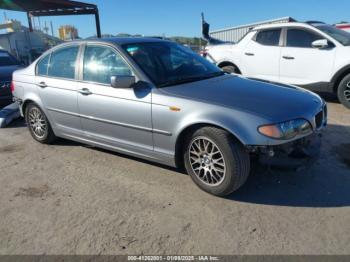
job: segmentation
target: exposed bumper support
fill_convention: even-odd
[[[321,138],[322,134],[318,133],[314,133],[314,134],[296,141],[281,145],[277,146],[258,147],[254,149],[256,151],[253,153],[258,153],[259,162],[264,165],[280,168],[294,169],[298,169],[308,165],[314,162],[320,154],[320,150],[322,142]]]

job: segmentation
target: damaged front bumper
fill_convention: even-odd
[[[310,135],[306,137],[284,144],[276,146],[263,146],[253,147],[249,149],[253,154],[257,155],[259,162],[264,165],[280,168],[294,169],[298,169],[302,167],[306,166],[314,162],[317,158],[319,156],[322,142],[322,134],[317,132]]]

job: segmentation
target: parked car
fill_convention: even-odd
[[[228,43],[219,45],[211,45],[207,47],[206,53],[207,57],[226,72],[241,74],[245,76],[295,85],[309,89],[313,91],[335,93],[343,105],[350,109],[350,34],[333,26],[318,22],[303,23],[295,22],[290,23],[270,24],[257,27],[252,30],[236,44],[232,44]]]
[[[2,107],[12,103],[12,94],[10,88],[11,81],[13,72],[21,67],[20,62],[14,57],[6,51],[0,49],[0,107]]]
[[[249,175],[251,154],[263,157],[269,156],[271,161],[278,158],[291,159],[296,152],[304,151],[306,157],[307,150],[319,144],[318,132],[326,125],[326,104],[319,96],[311,92],[291,86],[282,86],[244,78],[225,73],[208,61],[187,48],[172,42],[162,40],[142,38],[113,38],[111,39],[82,41],[62,44],[47,52],[26,69],[15,71],[13,81],[15,99],[20,105],[21,113],[25,117],[31,134],[36,141],[43,143],[51,143],[58,137],[69,139],[142,158],[172,166],[184,166],[195,183],[204,190],[212,194],[221,196],[229,194],[243,185]]]

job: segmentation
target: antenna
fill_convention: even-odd
[[[205,20],[204,15],[204,12],[202,12],[201,14],[202,24]]]

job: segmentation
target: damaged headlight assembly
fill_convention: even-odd
[[[306,120],[304,119],[294,119],[296,120],[292,120],[280,123],[274,124],[263,125],[259,127],[258,128],[258,132],[261,134],[270,138],[283,140],[287,140],[295,138],[296,136],[308,134],[312,132],[312,127],[310,123]]]

